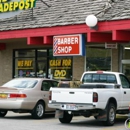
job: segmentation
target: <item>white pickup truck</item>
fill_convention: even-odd
[[[86,117],[94,116],[95,118],[96,119],[102,121],[104,124],[109,126],[114,125],[116,116],[116,114],[127,114],[129,113],[130,95],[130,83],[128,79],[124,74],[116,72],[98,71],[86,71],[88,72],[84,72],[81,78],[82,85],[79,85],[79,88],[67,88],[67,84],[65,85],[64,83],[68,83],[67,82],[63,82],[64,86],[65,87],[54,88],[50,88],[50,97],[48,105],[51,108],[55,108],[56,110],[56,118],[59,118],[60,123],[70,123],[72,119],[72,117],[76,114]]]

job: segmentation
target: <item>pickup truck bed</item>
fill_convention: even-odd
[[[111,89],[115,90],[113,92],[116,99],[120,99],[120,95],[119,94],[117,85],[111,84],[93,84],[85,84],[80,86],[82,87],[80,88],[72,88],[68,89],[64,88],[51,88],[51,92],[52,98],[54,100],[48,101],[51,102],[50,107],[52,106],[58,109],[64,110],[81,110],[94,109],[96,108],[101,109],[105,109],[105,108],[103,104],[104,102],[105,104],[108,97],[106,96],[110,94],[108,93],[111,93]],[[98,89],[98,95],[103,95],[101,96],[98,96],[98,104],[93,100],[97,100],[96,99],[94,96],[97,92],[97,87]],[[74,105],[72,106],[72,104],[73,104],[77,104],[76,105],[74,109]],[[103,99],[102,96],[106,97]],[[71,104],[70,107],[69,106],[68,104]],[[106,92],[107,90],[107,94]],[[66,96],[67,94],[67,98]],[[71,105],[72,107],[71,109]],[[104,89],[105,88],[107,89]],[[115,88],[117,89],[114,89]],[[67,108],[68,106],[68,109]]]

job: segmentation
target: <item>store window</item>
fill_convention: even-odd
[[[47,58],[49,57],[48,52],[49,49],[24,49],[26,50],[21,49],[19,50],[14,50],[14,66],[13,77],[46,77],[46,78],[48,77],[47,70],[47,62],[48,62]]]
[[[35,70],[35,58],[19,58],[15,59],[15,73],[14,77],[30,77],[31,74],[33,76],[35,73],[34,74]]]
[[[63,56],[65,57],[53,57],[52,54],[52,50],[50,50],[50,54],[49,67],[49,71],[48,69],[49,76],[53,78],[53,79],[62,80],[71,80],[72,78],[72,57],[66,56],[68,57]]]
[[[71,81],[72,75],[72,57],[55,57],[54,58],[52,49],[28,49],[24,50],[20,49],[21,50],[14,50],[14,55],[13,68],[13,77],[42,77],[54,79],[58,80],[63,79],[70,79]]]
[[[31,75],[34,76],[35,72],[35,50],[31,49],[29,50],[20,50],[14,51],[14,66],[13,77],[30,77]]]
[[[94,71],[99,70],[110,71],[111,69],[111,49],[105,49],[105,47],[103,46],[88,46],[86,50],[86,70],[89,71]]]
[[[35,50],[31,50],[33,49],[29,50],[23,50],[15,51],[15,57],[35,57]]]

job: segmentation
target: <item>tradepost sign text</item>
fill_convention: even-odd
[[[20,10],[26,10],[30,8],[33,8],[35,5],[35,0],[24,0],[16,1],[4,0],[0,0],[0,13],[5,12],[10,12]]]
[[[36,3],[36,0],[0,0],[0,19],[10,18],[15,16],[19,14],[24,10],[27,10],[32,8],[35,7]]]
[[[54,36],[53,39],[53,55],[56,56],[81,56],[81,55],[83,56],[85,52],[85,45],[84,38],[82,34],[76,34],[74,35],[68,35]]]

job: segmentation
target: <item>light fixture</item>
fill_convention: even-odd
[[[129,50],[130,50],[130,47],[124,47],[124,49]]]
[[[97,24],[98,20],[96,16],[94,15],[88,15],[86,18],[86,25],[90,27],[92,29],[98,30],[97,29]]]

